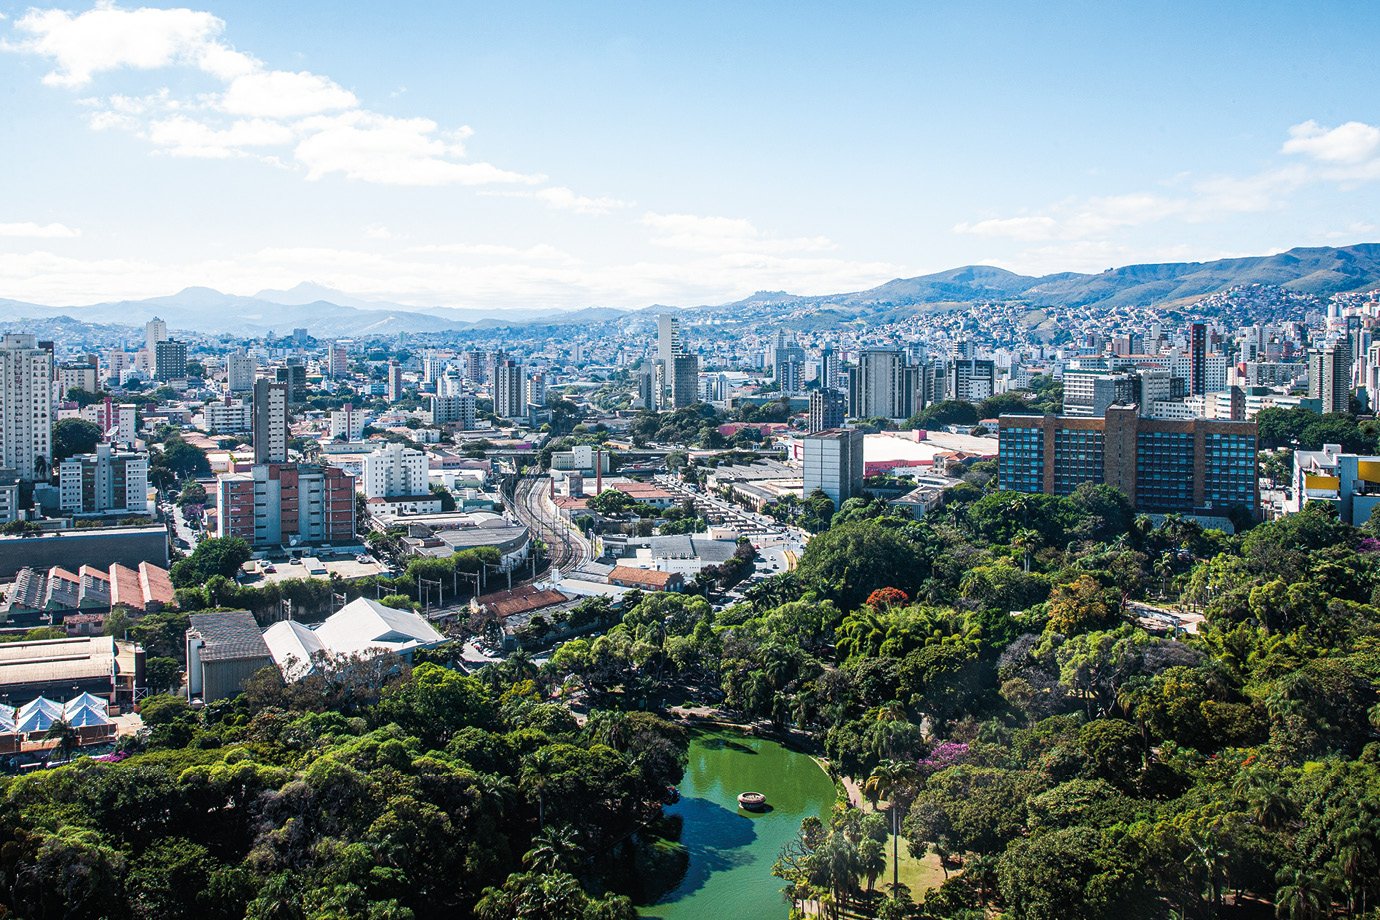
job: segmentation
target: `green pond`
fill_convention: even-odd
[[[680,842],[688,855],[685,876],[653,905],[640,908],[643,917],[667,920],[734,920],[738,918],[784,918],[789,910],[780,892],[785,883],[771,874],[771,868],[783,846],[797,834],[801,821],[808,816],[826,817],[836,800],[833,782],[810,756],[792,751],[773,741],[728,732],[698,734],[692,741],[679,801],[665,810],[681,820]],[[737,795],[748,790],[765,793],[770,810],[752,814],[737,808]]]

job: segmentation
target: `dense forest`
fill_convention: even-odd
[[[242,696],[195,711],[170,696],[144,704],[151,733],[116,764],[85,761],[3,782],[0,804],[0,899],[19,917],[628,917],[666,867],[648,868],[676,834],[660,811],[685,762],[687,731],[663,715],[686,703],[713,706],[752,727],[819,750],[838,779],[847,779],[880,807],[874,815],[847,806],[805,827],[777,864],[787,909],[825,915],[1052,920],[1105,917],[1376,916],[1380,895],[1380,532],[1349,527],[1320,505],[1232,536],[1171,516],[1154,525],[1109,487],[1083,487],[1068,498],[986,491],[982,468],[921,523],[874,502],[850,500],[809,544],[798,568],[749,588],[747,601],[716,612],[703,596],[638,595],[605,634],[568,641],[540,668],[523,653],[470,677],[430,661],[404,670],[344,662],[289,688],[265,671]],[[877,860],[886,823],[895,823],[912,854],[939,854],[949,880],[927,894],[891,887]],[[1196,633],[1136,619],[1133,604],[1147,600],[1201,614]]]

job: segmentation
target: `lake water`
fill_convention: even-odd
[[[699,734],[692,742],[679,802],[665,810],[683,820],[681,841],[689,855],[686,873],[678,885],[653,905],[641,908],[643,917],[665,920],[734,920],[738,918],[786,918],[788,906],[780,893],[785,883],[771,874],[771,868],[783,846],[797,834],[802,819],[810,815],[826,818],[836,799],[833,782],[811,757],[788,750],[775,742],[729,732]],[[754,814],[739,809],[735,798],[743,791],[763,791],[772,810]]]

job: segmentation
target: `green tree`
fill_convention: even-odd
[[[65,418],[54,423],[52,434],[53,464],[57,465],[71,456],[93,452],[101,439],[103,433],[97,424],[78,418]]]

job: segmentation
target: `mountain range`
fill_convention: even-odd
[[[798,295],[781,292],[760,292],[731,304],[693,308],[744,318],[817,313],[832,320],[859,319],[888,320],[934,307],[996,301],[1083,307],[1178,306],[1239,285],[1263,284],[1317,296],[1380,289],[1380,244],[1360,244],[1343,247],[1298,248],[1274,255],[1203,262],[1129,265],[1095,274],[1061,273],[1038,277],[1021,275],[994,266],[969,266],[908,279],[896,279],[865,291],[827,295]],[[80,323],[133,325],[157,313],[175,330],[255,335],[303,328],[320,337],[364,337],[544,324],[592,324],[632,316],[631,311],[600,307],[565,312],[522,308],[491,310],[408,305],[357,296],[308,282],[287,290],[264,290],[248,297],[195,286],[169,296],[82,306],[50,306],[0,299],[0,323],[68,317]],[[657,306],[639,313],[668,309]]]

